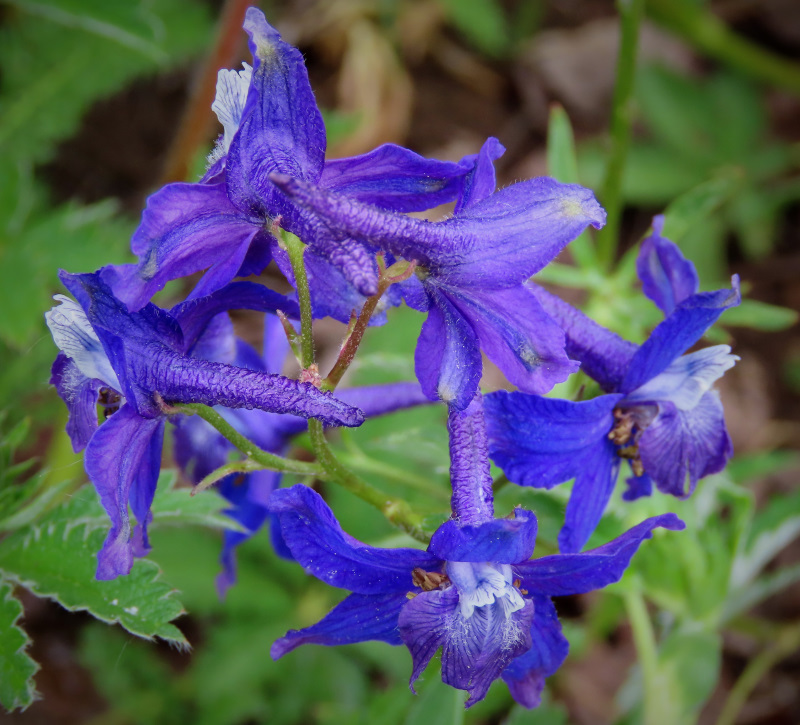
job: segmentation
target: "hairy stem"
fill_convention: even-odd
[[[299,238],[292,234],[283,232],[282,240],[288,254],[294,276],[301,316],[301,363],[304,369],[308,369],[315,363],[315,356],[312,329],[312,312],[308,279],[304,262],[304,254],[306,246]]]
[[[218,413],[212,408],[199,404],[180,404],[171,407],[171,412],[189,415],[197,415],[213,427],[246,456],[264,469],[313,475],[321,474],[321,468],[317,464],[286,459],[268,452],[260,448],[239,432]]]
[[[421,518],[414,513],[407,502],[401,499],[393,499],[371,485],[349,470],[338,460],[325,439],[323,425],[318,421],[309,419],[309,432],[313,450],[329,479],[378,509],[391,523],[400,528],[417,540],[427,544],[429,537],[423,530]]]

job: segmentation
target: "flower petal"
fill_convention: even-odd
[[[601,588],[620,579],[642,541],[651,537],[654,529],[660,527],[677,531],[685,528],[684,524],[675,514],[669,513],[648,519],[601,547],[582,553],[551,555],[519,564],[513,568],[522,576],[522,587],[533,593],[549,596],[560,596],[587,592]]]
[[[368,419],[373,417],[387,414],[412,407],[431,404],[431,400],[425,395],[417,382],[398,382],[371,386],[337,389],[337,395],[341,401],[360,409]]]
[[[191,347],[211,319],[220,313],[235,309],[268,312],[282,311],[291,318],[299,319],[299,309],[297,302],[260,284],[244,281],[230,283],[211,294],[181,303],[171,308],[170,313],[177,321],[183,331],[184,338]]]
[[[625,403],[657,403],[667,400],[680,410],[687,411],[695,407],[716,381],[740,359],[736,356],[730,354],[731,348],[727,345],[717,345],[678,357],[663,371],[626,396]]]
[[[535,284],[528,284],[529,288],[534,294],[546,312],[559,324],[566,334],[566,354],[581,363],[581,370],[598,382],[606,392],[618,392],[633,357],[637,350],[637,346],[624,340],[614,333],[600,326],[574,307]]]
[[[227,591],[236,581],[236,547],[253,536],[264,524],[268,517],[267,503],[272,492],[279,487],[283,474],[275,471],[256,471],[243,477],[229,476],[222,480],[217,487],[218,493],[233,505],[224,510],[225,514],[243,526],[248,531],[239,531],[225,530],[223,536],[223,545],[220,557],[223,570],[217,577],[216,584],[219,597],[224,597]]]
[[[85,377],[74,362],[60,351],[52,365],[50,384],[54,385],[59,395],[67,406],[69,416],[66,427],[66,431],[70,438],[74,452],[78,453],[85,448],[98,426],[97,413],[98,392],[104,385],[102,381]]]
[[[114,291],[115,295],[135,311],[144,306],[168,281],[186,276],[221,263],[236,254],[240,264],[244,256],[241,252],[253,239],[260,229],[260,220],[243,214],[229,201],[224,184],[201,184],[176,183],[168,185],[149,197],[140,225],[133,236],[131,246],[133,253],[139,257],[139,264],[105,268],[104,278]],[[219,287],[233,278],[235,270],[227,280],[217,280]]]
[[[256,211],[257,215],[273,218],[279,215],[284,217],[285,228],[291,228],[296,212],[268,180],[269,174],[275,172],[287,173],[304,180],[317,181],[322,171],[326,146],[325,127],[311,88],[301,53],[281,39],[280,34],[268,24],[262,12],[256,8],[248,8],[244,28],[249,37],[248,44],[253,56],[252,80],[239,129],[229,149],[226,174],[228,194],[238,209]]]
[[[405,594],[389,593],[391,594],[352,594],[340,603],[318,623],[301,630],[292,630],[273,644],[270,653],[273,659],[278,659],[302,644],[314,644],[333,646],[372,640],[382,641],[394,645],[401,644],[397,626],[397,622],[400,611],[407,601]]]
[[[660,215],[653,218],[653,233],[642,241],[637,260],[637,272],[642,284],[644,294],[654,302],[665,315],[671,314],[677,305],[696,293],[699,288],[699,279],[693,263],[685,258],[679,248],[673,242],[661,236],[665,217]]]
[[[470,403],[478,386],[482,372],[482,362],[478,342],[473,328],[451,301],[446,294],[429,285],[428,293],[430,305],[427,318],[422,327],[415,351],[415,371],[424,393],[432,400],[441,399],[457,409],[463,409]]]
[[[672,313],[654,329],[650,336],[634,355],[619,391],[627,394],[632,392],[667,369],[682,353],[698,341],[724,311],[739,304],[741,300],[738,275],[733,276],[731,289],[723,289],[712,292],[701,292],[686,299],[678,305]]]
[[[541,701],[541,694],[546,679],[557,671],[567,656],[569,649],[569,643],[563,635],[555,608],[549,597],[533,595],[534,615],[531,624],[531,646],[529,650],[513,660],[503,671],[502,676],[516,702],[529,709],[537,707]]]
[[[97,580],[109,580],[130,572],[134,555],[128,511],[129,497],[133,497],[139,516],[148,510],[160,468],[163,433],[163,420],[141,418],[131,406],[125,404],[96,431],[85,451],[85,469],[97,491],[103,506],[111,519],[112,527],[98,556]]]
[[[46,321],[56,345],[86,379],[102,381],[106,385],[116,390],[121,390],[121,385],[98,336],[80,305],[64,295],[57,295],[53,298],[62,304],[49,310],[45,315]]]
[[[457,163],[425,158],[406,148],[393,144],[384,144],[369,152],[356,157],[327,160],[319,182],[321,187],[349,196],[363,203],[400,212],[422,211],[452,201],[458,196],[471,169],[471,165],[467,160]]]
[[[510,382],[526,392],[543,394],[578,370],[578,364],[566,357],[564,333],[555,321],[544,312],[535,297],[525,287],[517,286],[512,288],[482,291],[447,288],[450,299],[468,321],[477,334],[483,351],[501,370]]]
[[[442,680],[450,686],[469,691],[470,696],[466,703],[467,708],[483,699],[492,683],[512,660],[525,652],[531,645],[530,627],[534,612],[533,602],[526,601],[523,608],[508,615],[499,601],[475,608],[471,616],[464,617],[457,605],[458,596],[453,587],[445,591],[437,590],[422,593],[407,603],[400,615],[399,624],[401,636],[411,652],[414,663],[411,684],[416,680],[440,645],[442,646]]]
[[[537,520],[533,513],[521,508],[514,508],[514,518],[495,519],[476,525],[459,525],[455,520],[448,520],[435,531],[427,550],[438,558],[450,561],[465,562],[490,562],[514,564],[529,559],[533,553],[537,531]]]
[[[699,479],[722,470],[733,453],[732,443],[725,426],[723,411],[718,394],[714,391],[708,391],[693,409],[684,411],[668,404],[660,406],[659,415],[643,433],[639,442],[640,455],[645,470],[653,480],[660,491],[683,498],[691,495]]]
[[[559,550],[564,553],[575,553],[580,551],[588,540],[602,517],[617,481],[621,460],[614,445],[606,437],[587,450],[580,460],[582,468],[576,475],[572,491],[565,515],[565,522],[558,536]]]
[[[506,150],[496,138],[490,137],[483,145],[477,156],[464,158],[461,163],[465,164],[471,161],[474,165],[465,180],[464,188],[455,207],[454,213],[458,214],[462,211],[489,197],[496,190],[496,176],[493,162],[504,154]]]
[[[485,396],[485,403],[490,456],[511,481],[520,485],[547,488],[574,478],[584,472],[587,467],[585,462],[595,448],[606,449],[607,436],[613,425],[612,410],[622,395],[603,396],[587,401],[575,402],[514,392],[499,391]]]
[[[425,552],[413,549],[382,549],[369,546],[357,541],[344,532],[330,509],[318,494],[308,487],[299,484],[291,487],[274,491],[269,502],[269,510],[278,516],[283,537],[293,556],[307,571],[328,584],[362,594],[405,593],[413,589],[412,572],[417,566],[430,571],[441,568],[442,562]]]

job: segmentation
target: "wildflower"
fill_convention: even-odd
[[[623,497],[628,500],[651,494],[653,482],[660,491],[682,498],[691,494],[700,478],[723,469],[732,452],[719,397],[711,385],[738,360],[724,344],[685,354],[725,310],[740,302],[738,277],[733,277],[732,288],[700,293],[695,268],[668,239],[661,237],[662,218],[654,219],[653,234],[644,241],[637,262],[644,291],[667,316],[640,347],[619,338],[561,300],[536,287],[534,291],[545,310],[565,328],[568,354],[581,361],[581,368],[610,394],[587,401],[573,402],[499,391],[486,397],[491,457],[513,483],[548,488],[574,477],[575,481],[559,540],[561,552],[579,552],[595,528],[614,488],[622,459],[628,460],[634,474]]]
[[[220,71],[214,108],[225,130],[212,156],[212,166],[201,183],[171,183],[150,197],[130,247],[140,262],[106,269],[104,279],[132,310],[139,310],[167,281],[208,269],[191,296],[198,297],[212,293],[237,276],[260,273],[273,256],[292,278],[286,261],[277,246],[274,235],[280,227],[295,234],[311,246],[307,258],[316,317],[332,314],[346,322],[354,305],[363,304],[363,296],[376,294],[378,274],[373,253],[351,239],[326,236],[302,209],[293,204],[267,180],[272,172],[286,173],[365,202],[402,211],[423,210],[454,199],[470,166],[470,159],[457,163],[427,160],[402,147],[386,144],[362,156],[325,162],[326,132],[300,52],[282,40],[257,8],[248,9],[244,25],[254,63],[240,71]],[[342,278],[335,294],[330,294],[331,276]]]
[[[71,411],[67,428],[76,451],[86,448],[85,467],[113,524],[98,557],[97,579],[110,579],[129,572],[134,557],[148,552],[147,527],[160,464],[164,424],[171,403],[199,403],[232,407],[256,407],[264,410],[319,418],[329,424],[358,425],[363,421],[362,413],[309,384],[197,357],[211,341],[206,333],[213,333],[213,321],[220,312],[235,306],[296,311],[294,303],[260,286],[241,281],[208,297],[179,305],[167,312],[151,304],[132,314],[113,295],[97,274],[70,275],[62,272],[61,280],[79,302],[58,295],[59,305],[45,315],[60,352],[54,364],[51,380]],[[138,522],[132,541],[128,512],[129,502]],[[98,427],[96,411],[98,401],[108,420]]]
[[[481,376],[481,348],[510,381],[527,392],[545,393],[578,367],[564,355],[564,336],[524,283],[551,260],[569,242],[590,225],[600,228],[606,215],[589,190],[577,185],[565,185],[545,177],[518,183],[494,193],[495,179],[492,161],[503,151],[497,139],[489,139],[484,145],[468,177],[451,219],[435,223],[409,218],[356,201],[286,175],[272,174],[271,179],[296,203],[316,212],[331,234],[346,235],[418,264],[417,279],[405,284],[406,301],[411,306],[428,312],[415,352],[416,374],[426,394],[463,410],[471,401]]]
[[[217,587],[221,597],[236,580],[235,548],[251,537],[266,523],[269,516],[268,505],[271,493],[281,485],[282,472],[263,470],[245,474],[227,476],[216,485],[216,490],[231,504],[225,513],[244,527],[245,531],[226,530],[223,535],[223,545],[220,559],[223,569],[217,578]],[[179,416],[175,426],[175,455],[179,466],[194,484],[229,461],[232,446],[220,433],[199,417]],[[259,410],[233,409],[218,407],[217,411],[241,433],[262,449],[278,455],[286,455],[291,439],[307,429],[306,419],[297,416],[272,413]],[[340,400],[362,411],[365,417],[369,418],[429,402],[416,383],[399,382],[387,384],[353,388],[336,391]],[[223,346],[236,351],[235,364],[274,374],[279,373],[288,352],[288,343],[282,326],[275,315],[267,315],[265,319],[263,356],[258,355],[251,347],[235,341],[231,327],[226,329],[228,340]],[[292,558],[276,526],[271,525],[269,529],[275,551],[286,558]]]
[[[684,525],[672,514],[651,518],[606,545],[585,554],[563,554],[531,560],[537,528],[535,514],[518,507],[511,518],[495,520],[480,396],[461,412],[451,407],[449,418],[453,516],[434,533],[427,552],[410,549],[380,549],[363,544],[344,533],[328,507],[314,491],[300,485],[274,492],[269,505],[280,523],[282,535],[294,558],[310,573],[328,583],[353,592],[318,623],[302,630],[291,631],[274,643],[271,652],[276,659],[303,644],[337,645],[373,639],[407,646],[413,658],[412,685],[441,646],[444,683],[469,692],[468,707],[484,698],[492,682],[502,676],[516,700],[528,708],[537,706],[545,679],[561,665],[569,649],[549,597],[593,590],[618,580],[641,542],[657,527],[679,530]]]

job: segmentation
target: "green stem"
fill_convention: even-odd
[[[652,18],[708,55],[729,65],[754,78],[800,95],[800,65],[782,58],[767,51],[736,34],[721,20],[712,13],[696,4],[674,0],[648,0],[648,13]]]
[[[645,602],[641,593],[637,591],[625,591],[624,598],[625,604],[635,643],[644,683],[644,725],[658,725],[663,722],[660,718],[663,713],[659,702],[661,695],[658,683],[658,661],[657,648],[655,636]]]
[[[741,710],[750,694],[762,678],[779,662],[786,657],[796,652],[800,645],[800,624],[796,624],[781,628],[780,635],[775,639],[773,644],[749,662],[745,669],[730,691],[722,711],[715,725],[734,725]]]
[[[246,459],[232,462],[224,465],[216,469],[203,478],[192,490],[191,495],[193,496],[209,488],[230,474],[247,473],[260,470],[264,470],[263,466],[250,458]]]
[[[421,517],[414,514],[407,502],[401,499],[393,499],[371,485],[349,470],[338,460],[325,439],[323,425],[319,420],[309,420],[309,435],[316,457],[332,481],[336,483],[376,508],[393,524],[397,526],[417,540],[427,544],[429,537],[423,530]]]
[[[383,255],[379,255],[377,259],[380,272],[377,293],[366,300],[357,318],[350,331],[334,366],[324,382],[325,389],[334,390],[354,359],[359,346],[368,327],[369,322],[386,290],[393,284],[407,280],[413,274],[417,264],[404,261],[397,262],[387,270],[383,259]]]
[[[197,415],[210,424],[239,450],[263,468],[283,472],[291,472],[317,476],[321,471],[320,466],[313,463],[286,459],[263,450],[237,431],[218,413],[212,408],[199,404],[181,404],[170,407],[168,412],[189,415]]]
[[[314,364],[315,358],[312,330],[312,314],[309,285],[304,260],[304,254],[306,246],[299,238],[292,234],[284,232],[281,237],[287,251],[294,275],[301,316],[301,363],[304,369],[308,369]]]
[[[597,234],[597,256],[602,269],[610,269],[617,251],[622,210],[622,182],[630,140],[633,111],[633,96],[638,48],[639,28],[643,14],[644,0],[618,0],[621,32],[611,119],[611,146],[605,178],[601,190],[601,200],[607,212],[606,226]]]

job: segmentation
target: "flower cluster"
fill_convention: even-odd
[[[253,66],[220,72],[214,109],[224,129],[198,183],[172,183],[151,196],[131,245],[138,262],[60,278],[71,295],[45,315],[58,348],[51,379],[69,409],[68,432],[112,524],[98,559],[98,580],[128,574],[135,558],[149,552],[147,529],[161,461],[165,422],[174,426],[175,458],[187,478],[196,485],[227,464],[236,440],[185,407],[207,405],[237,435],[282,464],[221,478],[218,488],[240,530],[225,532],[219,592],[235,583],[235,547],[269,522],[275,550],[321,580],[352,593],[317,624],[285,634],[271,649],[276,659],[302,644],[335,645],[373,639],[408,647],[413,661],[411,686],[441,647],[443,681],[469,692],[468,706],[482,699],[493,681],[502,677],[519,703],[536,707],[545,679],[559,668],[568,650],[551,597],[591,591],[619,580],[640,544],[658,528],[677,530],[684,526],[672,513],[653,517],[595,549],[582,551],[606,508],[624,458],[633,469],[624,500],[659,492],[688,497],[701,477],[722,469],[732,452],[714,383],[737,360],[724,345],[688,352],[724,310],[739,302],[738,279],[730,289],[699,293],[695,269],[663,234],[659,217],[641,248],[637,265],[644,292],[666,316],[641,347],[625,341],[528,280],[589,226],[602,227],[606,214],[589,189],[541,177],[497,190],[493,163],[505,150],[493,137],[475,154],[454,162],[427,159],[391,143],[354,158],[327,160],[325,130],[300,53],[283,39],[253,7],[245,19]],[[452,516],[433,532],[426,550],[373,548],[346,535],[321,497],[307,485],[280,486],[291,439],[311,426],[359,426],[366,418],[437,401],[446,407],[451,459]],[[426,315],[415,350],[416,381],[333,392],[367,325],[386,322],[386,309],[404,303]],[[490,458],[514,484],[547,488],[575,479],[557,554],[532,559],[538,519],[521,507],[506,518],[495,518]],[[309,314],[351,323],[335,374],[323,380],[308,356]],[[596,380],[607,394],[582,402],[540,397],[579,369]],[[228,312],[237,308],[264,312],[264,347],[260,353],[237,337]],[[164,310],[150,300],[167,282],[204,272],[183,302]],[[518,390],[481,395],[482,352]],[[297,292],[284,296],[257,282],[236,279],[260,274],[273,261]],[[298,381],[280,373],[299,325],[305,366]],[[454,202],[450,218],[430,223],[406,214]],[[320,454],[320,476],[341,477],[340,464]]]

